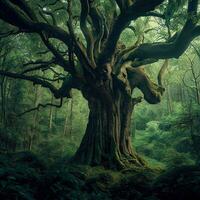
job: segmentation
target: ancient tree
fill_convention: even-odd
[[[167,65],[167,60],[171,58],[177,58],[182,55],[193,39],[200,35],[200,25],[198,25],[198,0],[178,1],[150,0],[112,0],[108,1],[88,0],[44,1],[18,0],[0,0],[0,18],[5,25],[9,27],[9,31],[2,30],[1,36],[4,37],[11,35],[24,34],[36,34],[46,48],[46,52],[51,52],[53,58],[48,61],[43,61],[39,60],[26,64],[27,68],[20,73],[0,70],[1,75],[17,79],[22,79],[32,82],[50,90],[56,98],[71,98],[71,89],[75,88],[79,90],[87,100],[90,112],[86,131],[80,146],[73,158],[72,161],[80,164],[99,165],[116,168],[121,168],[126,167],[132,164],[143,167],[144,163],[131,146],[130,130],[131,116],[135,104],[141,101],[141,98],[132,98],[132,93],[136,87],[140,89],[144,95],[144,99],[151,104],[155,104],[159,102],[164,91],[162,84],[162,77]],[[164,21],[168,30],[168,37],[164,40],[160,42],[147,43],[141,34],[136,43],[126,47],[120,40],[121,33],[128,28],[134,29],[134,23],[140,18],[157,18]],[[162,12],[161,6],[166,7],[175,2],[181,2],[185,14],[184,23],[179,31],[171,31],[169,24],[169,15]],[[50,70],[55,72],[60,67],[66,71],[66,76],[60,78],[62,84],[59,88],[55,86],[53,80],[47,78],[45,79],[38,76],[29,75],[29,73],[38,70]],[[156,62],[160,59],[166,60],[158,74],[158,83],[153,82],[148,76],[142,66]],[[57,21],[57,15],[61,10],[65,14],[64,19]],[[59,45],[55,45],[55,39],[61,45],[66,47],[66,51],[61,51]],[[105,6],[109,6],[110,10],[106,10]]]

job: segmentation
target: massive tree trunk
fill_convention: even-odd
[[[137,155],[135,151],[132,147],[131,138],[131,115],[134,107],[134,103],[131,97],[126,94],[118,89],[118,91],[116,88],[112,90],[112,96],[109,102],[105,103],[104,98],[106,99],[106,94],[101,98],[91,93],[86,95],[90,111],[89,116],[86,132],[84,136],[80,146],[75,155],[73,159],[76,163],[83,164],[94,165],[102,165],[106,167],[119,169],[130,166],[133,164],[137,166],[141,166],[145,165],[144,161]]]

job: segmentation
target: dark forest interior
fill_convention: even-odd
[[[72,0],[0,0],[0,199],[11,200],[109,200],[113,199],[120,200],[178,200],[200,199],[200,41],[200,2],[196,0]]]

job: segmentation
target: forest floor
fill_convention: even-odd
[[[185,166],[173,168],[166,170],[159,168],[146,168],[144,169],[134,168],[118,171],[107,170],[100,167],[95,167],[71,165],[64,164],[64,162],[56,163],[50,167],[45,166],[45,164],[33,154],[29,152],[18,152],[20,153],[6,154],[0,154],[0,199],[5,200],[19,199],[20,200],[69,200],[109,200],[113,199],[118,200],[169,200],[200,199],[200,168],[195,166]]]

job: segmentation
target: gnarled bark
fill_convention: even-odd
[[[118,169],[127,167],[133,165],[140,167],[145,165],[145,162],[140,158],[132,147],[131,138],[131,118],[132,112],[134,108],[134,102],[131,97],[119,90],[113,89],[112,101],[108,105],[100,98],[92,93],[88,93],[85,95],[88,101],[90,111],[89,116],[86,132],[79,148],[72,160],[73,162],[81,164],[96,165],[102,165],[106,167]]]

